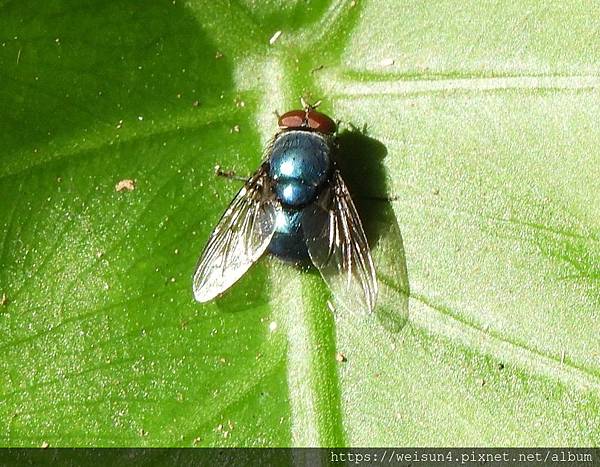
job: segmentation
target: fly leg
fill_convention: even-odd
[[[375,196],[367,195],[359,195],[355,197],[358,199],[372,201],[387,202],[391,202],[396,201],[400,198],[397,196],[383,196],[373,195]]]
[[[224,170],[221,166],[217,164],[214,169],[215,176],[217,176],[225,178],[231,180],[241,181],[245,182],[250,177],[243,177],[236,175],[235,171],[233,170]]]

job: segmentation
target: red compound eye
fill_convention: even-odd
[[[279,126],[283,128],[290,128],[292,129],[301,128],[304,124],[306,113],[304,110],[292,110],[280,116],[278,122]]]
[[[333,134],[336,130],[336,124],[331,118],[324,114],[311,109],[307,112],[304,110],[294,110],[284,113],[279,119],[279,126],[283,128],[294,129],[308,129],[320,132],[326,134]]]
[[[336,124],[331,118],[324,114],[313,110],[309,110],[308,115],[308,123],[309,127],[313,129],[322,133],[329,134],[333,134],[336,130]]]

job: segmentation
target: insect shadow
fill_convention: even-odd
[[[354,129],[342,132],[338,137],[339,153],[337,161],[343,176],[348,186],[362,221],[371,250],[379,286],[379,291],[375,313],[377,318],[386,329],[392,332],[399,332],[408,321],[408,310],[409,286],[404,244],[400,229],[392,205],[394,195],[389,192],[386,174],[383,163],[388,154],[384,144],[360,131]]]

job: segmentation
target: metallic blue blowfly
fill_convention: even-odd
[[[346,308],[370,311],[374,310],[377,293],[377,283],[372,259],[361,221],[336,163],[336,158],[341,157],[336,140],[337,126],[331,118],[303,102],[303,109],[289,111],[279,117],[279,130],[268,145],[264,158],[258,170],[247,180],[215,227],[199,260],[193,280],[193,290],[196,301],[206,302],[215,298],[231,286],[267,251],[282,260],[299,265],[314,264],[328,285],[336,301]]]

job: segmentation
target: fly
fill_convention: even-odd
[[[336,164],[337,150],[336,136],[337,126],[331,118],[315,110],[318,105],[308,106],[302,101],[304,108],[287,112],[278,118],[279,130],[268,145],[261,165],[238,192],[214,229],[200,258],[193,279],[194,298],[199,302],[210,301],[231,287],[266,251],[287,262],[299,265],[312,264],[317,268],[337,301],[350,310],[358,308],[369,311],[374,310],[378,287],[370,251],[361,221],[346,185]]]

